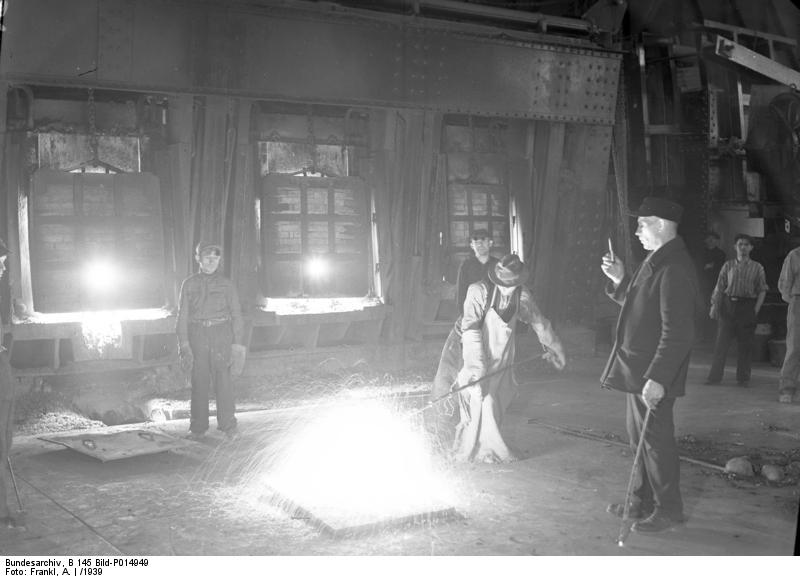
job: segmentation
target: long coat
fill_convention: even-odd
[[[616,328],[615,343],[601,378],[604,387],[640,394],[648,378],[664,386],[666,397],[683,397],[695,331],[695,316],[700,306],[697,278],[694,265],[682,238],[676,237],[659,248],[644,262],[633,276],[626,276],[616,289],[610,282],[606,289],[608,296],[622,306]]]

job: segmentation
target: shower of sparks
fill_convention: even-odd
[[[406,518],[451,508],[452,492],[443,474],[436,469],[432,454],[424,435],[410,418],[377,401],[356,400],[320,410],[312,420],[299,424],[285,435],[279,451],[273,452],[260,471],[250,477],[255,491],[272,490],[276,496],[301,508],[330,527],[351,527],[382,523],[395,519]]]
[[[121,344],[122,338],[122,327],[121,320],[111,312],[86,312],[81,319],[81,331],[84,342],[88,350],[102,353],[108,349],[118,348]]]

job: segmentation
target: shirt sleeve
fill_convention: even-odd
[[[467,261],[467,259],[460,264],[458,269],[456,283],[457,292],[456,293],[456,302],[457,308],[461,308],[465,301],[468,287],[466,280],[465,270]]]
[[[726,261],[721,268],[715,287],[712,293],[711,300],[711,305],[718,305],[727,287],[728,270],[730,267],[730,261]]]
[[[231,281],[229,285],[228,305],[229,305],[232,322],[233,336],[234,343],[237,344],[244,345],[244,324],[239,296],[235,284]]]
[[[794,282],[794,273],[792,259],[793,255],[791,252],[785,259],[783,263],[778,283],[778,289],[784,301],[790,302],[792,295],[792,289]]]
[[[543,315],[537,305],[529,289],[523,286],[521,290],[520,301],[520,312],[519,317],[521,321],[529,324],[536,333],[539,340],[542,344],[549,349],[555,350],[561,348],[561,343],[551,324],[550,320]]]
[[[189,277],[183,281],[180,289],[179,306],[176,324],[176,331],[180,346],[188,343],[188,330],[189,316],[187,294],[187,286],[189,282]]]
[[[482,282],[472,283],[468,288],[461,321],[462,337],[462,356],[465,370],[475,377],[480,377],[484,375],[486,370],[486,362],[483,345],[482,326],[488,299],[488,290],[486,284]]]
[[[763,265],[759,264],[758,272],[756,280],[756,294],[759,294],[768,290],[768,286],[766,280],[765,271]]]

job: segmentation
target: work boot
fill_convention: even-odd
[[[233,427],[225,431],[224,434],[228,441],[233,441],[238,440],[241,436],[237,427]]]
[[[651,514],[653,509],[652,507],[645,507],[640,503],[630,504],[628,518],[635,520],[643,519]],[[618,503],[612,503],[607,506],[607,512],[619,518],[623,518],[624,514],[624,504]]]
[[[644,520],[637,521],[632,525],[631,530],[640,533],[655,533],[664,531],[677,525],[682,524],[684,520],[682,515],[676,515],[670,516],[656,511]]]
[[[203,440],[205,437],[205,433],[199,432],[192,432],[190,431],[185,437],[185,439],[198,442]]]

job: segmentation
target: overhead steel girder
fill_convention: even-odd
[[[715,50],[716,55],[754,71],[791,88],[795,90],[800,90],[800,72],[779,63],[726,38],[718,35],[716,39]]]
[[[449,24],[446,28],[423,19],[396,16],[391,20],[330,11],[256,6],[237,3],[166,0],[27,0],[9,5],[0,66],[0,80],[33,84],[44,83],[197,94],[221,94],[263,99],[429,109],[479,115],[541,119],[613,125],[620,61],[620,54],[583,47],[491,37]]]

